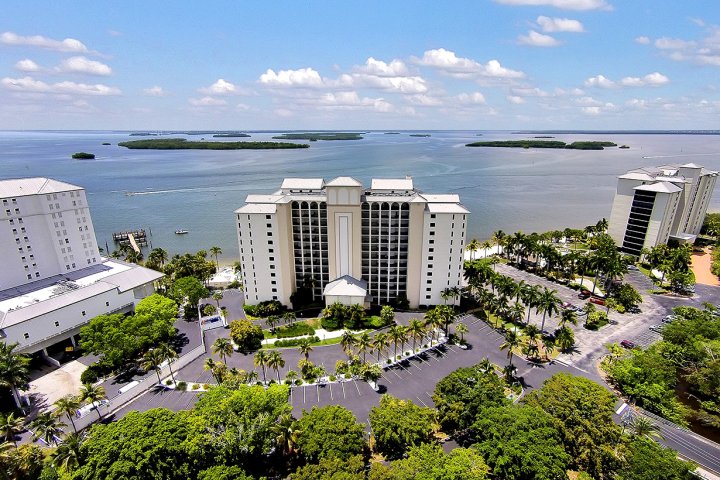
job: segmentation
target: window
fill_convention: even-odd
[[[268,237],[272,236],[272,232],[270,231],[268,231],[267,234]]]
[[[25,339],[29,339],[30,335],[29,337],[29,333],[24,333],[24,337]]]
[[[59,321],[55,321],[54,323],[56,327],[59,327],[60,326]]]
[[[268,249],[269,254],[270,253],[274,253],[274,249],[270,248],[272,249]]]
[[[277,293],[277,288],[273,288],[272,287],[271,292],[276,293]]]
[[[275,277],[277,275],[273,272],[271,272],[270,275],[271,277]]]
[[[105,304],[106,306],[110,306],[110,305],[109,301],[106,301]]]
[[[431,299],[431,295],[426,295],[426,299],[429,300]]]
[[[274,244],[273,240],[268,240],[268,245],[272,245]]]
[[[435,235],[435,231],[430,231],[429,234],[430,236],[434,236]]]
[[[430,252],[428,253],[433,253],[434,251],[434,247],[429,247],[428,251]]]
[[[86,316],[86,311],[82,311],[81,314],[82,312],[82,316]]]
[[[429,244],[433,244],[435,243],[434,239],[430,239],[429,242]]]
[[[265,216],[266,220],[270,220],[271,219],[271,215],[267,215]]]
[[[431,219],[435,219],[436,217],[436,215],[435,214],[431,214],[430,217]]]
[[[271,283],[271,285],[275,285],[277,284],[276,280],[272,280]]]
[[[272,228],[272,224],[271,223],[267,223],[266,226],[268,228]]]
[[[429,278],[427,281],[426,279],[426,284],[431,284],[432,282],[431,278],[430,280]]]
[[[427,287],[426,290],[426,292],[431,292],[432,288],[431,287]]]
[[[429,256],[428,259],[430,261],[431,261],[435,258],[433,256]]]
[[[28,274],[27,277],[28,280],[31,280],[32,279],[32,275],[30,274]]]
[[[434,222],[432,222],[431,224],[430,222],[430,227],[435,227],[436,226]]]
[[[433,268],[433,264],[428,264],[427,267],[428,269],[432,269]]]
[[[269,257],[269,261],[274,261],[274,257]]]

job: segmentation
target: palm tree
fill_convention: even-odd
[[[250,370],[252,371],[247,372],[246,377],[247,383],[252,383],[257,381],[258,379],[258,373],[254,370]]]
[[[539,340],[541,332],[539,328],[536,325],[532,324],[525,327],[525,334],[528,339],[528,343],[531,345],[537,346],[537,341]]]
[[[515,330],[517,331],[518,323],[521,323],[523,317],[525,312],[524,307],[521,303],[514,303],[509,312],[515,326]]]
[[[221,309],[220,305],[220,301],[224,298],[223,293],[219,291],[215,292],[212,295],[213,300],[215,300],[217,305],[217,309],[219,310]]]
[[[106,393],[104,387],[101,385],[95,386],[89,383],[85,383],[81,388],[81,392],[80,394],[82,401],[86,400],[90,402],[96,410],[100,421],[102,420],[102,416],[98,405],[95,403],[106,398]]]
[[[280,379],[279,370],[285,366],[285,361],[281,353],[277,350],[272,350],[268,356],[267,365],[271,368],[275,370],[276,372],[278,383],[280,383]]]
[[[30,430],[33,431],[33,440],[42,439],[47,446],[57,445],[59,436],[64,433],[61,427],[67,426],[64,423],[58,422],[56,416],[49,412],[45,412],[38,415],[29,425]]]
[[[213,358],[209,357],[205,360],[204,366],[204,370],[206,371],[210,371],[214,378],[217,383],[222,383],[222,379],[217,377],[216,375],[216,371],[215,369],[217,364]]]
[[[58,446],[56,450],[51,454],[53,465],[62,467],[69,472],[71,472],[80,465],[82,440],[78,434],[75,433],[67,435]]]
[[[0,414],[0,434],[5,441],[12,441],[17,448],[17,442],[15,437],[24,430],[24,424],[25,418],[16,416],[13,412],[6,415]]]
[[[18,343],[8,344],[0,342],[0,386],[5,387],[10,389],[16,404],[17,408],[21,409],[22,407],[18,390],[28,388],[29,374],[29,370],[28,366],[30,361],[27,355],[15,352],[15,350],[18,346]]]
[[[305,359],[305,360],[309,361],[309,355],[313,350],[310,340],[306,338],[302,340],[298,347],[300,353],[304,355]]]
[[[173,383],[175,383],[174,373],[172,369],[171,364],[174,360],[178,358],[177,352],[167,343],[161,343],[157,348],[160,352],[163,358],[167,361],[169,369]]]
[[[413,318],[409,322],[407,329],[407,333],[412,337],[413,341],[413,352],[417,351],[416,350],[416,342],[418,338],[422,337],[425,331],[423,324],[420,320]]]
[[[578,319],[576,312],[574,310],[566,309],[561,312],[560,320],[559,324],[561,327],[569,323],[573,325],[577,325]]]
[[[480,248],[480,244],[479,240],[475,239],[473,239],[466,245],[465,249],[471,253],[470,259],[473,260],[475,259],[475,252]]]
[[[222,250],[220,247],[214,246],[209,249],[209,251],[210,255],[214,256],[216,261],[216,271],[219,270],[219,266],[218,257],[219,254],[222,254]]]
[[[363,362],[365,364],[366,354],[369,349],[372,353],[372,348],[373,344],[371,338],[367,332],[363,332],[357,339],[356,345],[358,349],[358,353],[361,353],[363,358]]]
[[[141,360],[140,367],[146,371],[153,370],[156,372],[159,384],[161,383],[160,370],[161,370],[160,366],[165,360],[161,351],[157,349],[149,349],[143,356]]]
[[[226,337],[221,337],[216,339],[211,348],[213,353],[219,355],[224,364],[226,362],[226,358],[232,356],[233,352],[233,347],[232,343],[230,339]]]
[[[281,415],[273,426],[272,430],[275,437],[275,441],[283,455],[286,456],[292,453],[296,445],[301,432],[298,427],[297,423],[290,413],[286,413]]]
[[[380,357],[382,353],[389,347],[390,341],[388,334],[384,333],[379,333],[374,336],[373,343],[373,348],[377,353],[377,358],[378,364],[380,361]]]
[[[394,345],[394,358],[397,359],[397,349],[398,345],[402,340],[404,343],[405,335],[405,328],[401,325],[395,325],[389,329],[388,334],[390,339]]]
[[[516,332],[510,331],[505,334],[505,342],[499,346],[501,351],[507,349],[508,351],[507,355],[509,359],[509,365],[512,366],[513,349],[519,346],[521,342],[520,337]]]
[[[491,240],[495,245],[499,247],[499,250],[497,251],[504,253],[504,249],[501,249],[500,247],[503,247],[505,245],[506,235],[502,230],[499,230],[495,232],[494,231]]]
[[[555,331],[555,342],[558,347],[560,347],[561,351],[569,351],[574,345],[574,335],[572,330],[566,326],[564,326]]]
[[[275,332],[275,328],[280,318],[276,315],[269,315],[266,320],[266,324],[270,329],[271,333],[274,334]]]
[[[630,426],[634,436],[641,437],[646,437],[650,439],[664,439],[658,427],[647,418],[643,416],[633,416]]]
[[[263,383],[266,383],[266,367],[268,363],[269,357],[268,353],[264,350],[259,350],[254,356],[253,361],[255,366],[259,366],[262,368],[263,378]]]
[[[346,354],[351,351],[352,346],[356,345],[356,340],[353,334],[348,330],[343,332],[341,337],[340,344]]]
[[[455,327],[455,331],[460,337],[460,344],[464,343],[464,334],[468,333],[469,332],[469,328],[465,323],[461,322],[458,322]]]
[[[442,290],[440,295],[443,300],[445,305],[447,305],[448,298],[449,299],[453,297],[453,293],[451,289],[449,288],[444,288],[446,289]]]
[[[54,404],[56,406],[55,415],[59,417],[65,414],[71,422],[75,433],[77,433],[77,429],[74,423],[74,417],[78,408],[80,408],[81,403],[80,399],[73,395],[67,395],[57,400]]]
[[[538,301],[538,307],[543,314],[541,327],[541,331],[544,331],[544,327],[546,315],[552,316],[557,313],[558,313],[561,300],[556,294],[557,292],[544,287],[543,291],[540,294]]]
[[[489,250],[492,246],[492,243],[489,241],[487,240],[483,242],[481,246],[484,250],[484,258],[487,258],[488,256],[488,248]]]
[[[495,367],[491,361],[486,357],[485,356],[477,365],[479,370],[484,373],[488,374],[495,371]]]
[[[298,376],[297,372],[293,370],[289,370],[286,374],[286,380],[290,381],[292,385],[297,378]]]

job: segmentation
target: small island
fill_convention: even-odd
[[[220,133],[218,134],[214,134],[213,137],[216,138],[239,138],[250,137],[250,135],[249,134],[241,133]]]
[[[229,150],[252,149],[285,149],[308,148],[308,144],[304,144],[281,142],[228,142],[196,141],[190,141],[180,138],[169,138],[165,139],[154,139],[130,141],[118,143],[118,145],[129,149],[181,150],[191,149],[206,150]]]
[[[621,149],[627,149],[631,148],[627,145],[623,145],[617,148]]]
[[[401,133],[399,132],[386,132],[383,134],[390,135],[398,135]]]
[[[536,136],[532,138],[539,139],[552,139],[556,137],[551,136]]]
[[[112,144],[109,142],[103,142],[102,145],[104,146],[108,146]]]
[[[287,139],[296,140],[307,140],[312,141],[323,140],[327,141],[336,140],[359,140],[364,138],[358,133],[322,132],[320,133],[288,133],[272,137],[274,139],[289,140]]]
[[[431,137],[431,134],[411,134],[408,136],[413,137]]]
[[[466,144],[467,147],[489,147],[512,148],[526,148],[524,149],[534,148],[573,149],[580,150],[604,150],[604,147],[614,147],[618,145],[614,143],[606,141],[580,141],[569,144],[561,141],[545,140],[508,140],[506,141],[485,141]]]
[[[95,155],[91,153],[83,152],[79,152],[72,154],[71,158],[75,159],[84,160],[88,160],[95,159]]]

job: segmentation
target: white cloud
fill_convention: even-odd
[[[563,44],[552,36],[539,33],[533,30],[530,30],[527,35],[522,35],[518,36],[518,44],[539,47],[554,47]]]
[[[584,95],[585,93],[582,89],[578,88],[566,89],[559,88],[555,88],[554,93],[557,96],[577,96]]]
[[[89,52],[88,48],[79,40],[68,38],[61,40],[55,40],[40,35],[28,36],[21,36],[11,32],[5,32],[0,35],[0,44],[16,46],[26,46],[42,48],[62,52],[68,52],[85,53]]]
[[[410,95],[405,98],[410,103],[414,105],[426,107],[434,107],[442,105],[443,103],[439,98],[421,94],[415,95]]]
[[[334,92],[323,94],[318,100],[312,103],[323,109],[340,110],[374,110],[380,112],[388,112],[393,110],[393,106],[388,102],[381,98],[375,98],[361,97],[354,91],[348,91],[346,92]]]
[[[107,76],[112,74],[111,68],[105,64],[97,61],[91,60],[83,56],[75,56],[63,60],[57,68],[56,66],[56,71],[64,73],[77,73],[102,76]]]
[[[294,116],[294,112],[288,109],[283,108],[279,108],[274,111],[275,114],[280,117],[284,117],[285,118]]]
[[[425,51],[422,58],[414,60],[421,65],[438,69],[448,74],[455,74],[468,76],[477,75],[494,78],[509,79],[516,79],[526,77],[523,72],[505,68],[495,59],[491,60],[486,64],[482,64],[474,60],[457,56],[454,52],[442,48]]]
[[[462,93],[457,96],[458,102],[465,104],[476,104],[478,105],[487,103],[484,95],[480,92],[474,92],[472,93]]]
[[[589,87],[609,88],[630,87],[661,86],[670,82],[669,78],[658,72],[654,72],[641,77],[624,77],[618,83],[601,75],[589,78],[585,81],[585,85]]]
[[[260,76],[258,81],[264,85],[272,87],[316,88],[325,86],[318,72],[311,68],[304,68],[296,70],[282,70],[276,73],[274,70],[270,69]]]
[[[604,0],[493,0],[497,3],[508,5],[525,6],[549,6],[561,9],[572,10],[598,10],[596,9],[609,10],[613,8]]]
[[[68,81],[50,84],[26,76],[26,77],[14,79],[7,77],[3,78],[0,82],[5,88],[15,91],[22,92],[47,93],[62,93],[84,95],[105,96],[120,95],[121,91],[117,88],[101,84],[87,84]]]
[[[649,37],[645,36],[640,36],[636,38],[635,37],[635,42],[639,44],[646,45],[651,43]]]
[[[199,92],[206,95],[244,95],[248,94],[248,92],[230,82],[221,78],[209,86],[198,89]]]
[[[591,107],[584,107],[581,109],[583,113],[591,115],[597,115],[601,113],[601,108],[597,106],[593,106]]]
[[[666,37],[662,37],[655,40],[654,44],[656,48],[663,50],[677,50],[695,46],[697,44],[693,41],[685,41],[685,40]]]
[[[216,106],[224,106],[228,103],[223,99],[214,98],[209,96],[206,96],[201,98],[191,98],[187,101],[192,105],[197,107]]]
[[[240,103],[236,105],[236,110],[241,111],[247,111],[251,109],[252,108],[248,105],[243,103]]]
[[[513,104],[521,104],[525,103],[525,99],[519,96],[514,96],[510,95],[506,97],[509,102]]]
[[[342,75],[339,80],[339,85],[346,86],[374,88],[408,94],[421,93],[427,92],[428,89],[426,85],[425,80],[418,76],[408,77],[384,77],[362,74],[354,74],[350,75]]]
[[[552,18],[544,16],[539,16],[536,21],[541,28],[543,32],[584,32],[583,24],[580,21],[566,18]]]
[[[533,88],[529,87],[517,87],[515,88],[511,88],[511,92],[513,96],[528,97],[546,97],[550,95],[545,91],[536,87]]]
[[[701,65],[720,66],[720,27],[714,26],[708,28],[709,34],[704,38],[698,41],[664,37],[655,40],[654,46],[660,50],[671,59],[677,61],[690,61]]]
[[[25,59],[18,61],[15,65],[15,69],[24,72],[37,72],[41,70],[41,68],[38,64],[33,61],[29,59]]]
[[[167,94],[162,87],[156,85],[145,89],[143,91],[144,94],[148,96],[162,97],[166,95]]]
[[[370,75],[385,77],[389,77],[408,76],[409,74],[407,67],[403,61],[395,59],[389,63],[369,57],[364,65],[355,67],[355,72],[364,73]]]

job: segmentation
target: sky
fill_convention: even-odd
[[[0,22],[0,129],[119,129],[142,130],[195,129],[249,130],[270,129],[333,129],[337,130],[428,129],[720,129],[720,2],[716,0],[583,0],[303,1],[102,1],[45,2],[36,0],[3,0]]]

